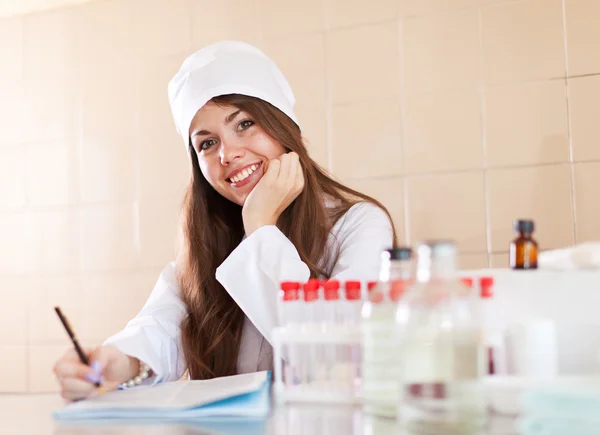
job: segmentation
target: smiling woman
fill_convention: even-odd
[[[287,81],[273,62],[256,48],[242,42],[221,42],[202,49],[189,57],[169,84],[169,97],[175,123],[189,154],[192,176],[185,196],[182,227],[183,243],[177,260],[167,265],[147,302],[140,312],[123,330],[89,353],[104,377],[104,388],[178,380],[187,369],[194,380],[269,369],[272,365],[271,330],[277,326],[276,299],[280,281],[305,281],[311,278],[372,279],[377,276],[380,252],[396,243],[395,231],[388,213],[379,202],[334,180],[309,157],[294,111],[295,98]],[[61,384],[64,398],[75,399],[96,395],[89,368],[68,352],[56,365],[55,372]]]

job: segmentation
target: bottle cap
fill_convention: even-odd
[[[383,255],[387,258],[391,260],[411,260],[413,252],[410,247],[399,247],[385,250]]]
[[[493,292],[494,278],[490,276],[480,277],[480,284],[481,292],[480,296],[485,299],[493,297]]]
[[[392,280],[390,284],[390,295],[389,295],[391,302],[395,302],[399,301],[402,296],[405,292],[405,281],[401,280]]]
[[[473,278],[469,277],[464,277],[460,279],[461,283],[470,289],[473,287]]]
[[[346,299],[349,300],[359,300],[361,297],[360,291],[361,289],[361,285],[360,281],[346,281],[345,285],[346,295]]]
[[[300,284],[299,282],[285,281],[280,284],[281,289],[283,292],[283,301],[291,301],[299,299],[299,294]]]
[[[519,219],[514,222],[514,230],[520,233],[533,233],[534,229],[535,229],[535,225],[533,220],[525,219]]]
[[[323,286],[326,291],[334,289],[337,290],[340,288],[340,283],[339,281],[334,279],[335,280],[329,280],[324,282]]]
[[[367,284],[368,291],[370,292],[377,286],[378,282],[376,281],[369,281]]]
[[[324,283],[324,296],[325,300],[335,300],[339,299],[339,291],[340,285],[339,281],[335,280],[329,280]]]
[[[298,290],[300,289],[300,284],[299,282],[291,281],[282,281],[280,285],[281,290],[285,291]]]
[[[319,286],[318,279],[316,283],[315,281],[309,280],[308,282],[304,284],[303,289],[304,298],[305,302],[310,302],[318,299],[319,297]]]
[[[308,284],[312,285],[310,286],[315,286],[316,289],[320,288],[323,284],[324,281],[320,279],[313,278],[308,280]]]
[[[303,286],[304,291],[317,291],[320,287],[320,281],[317,279],[309,279]]]

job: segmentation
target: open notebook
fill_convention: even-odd
[[[254,373],[244,374],[201,381],[183,381],[163,383],[152,387],[144,387],[108,393],[97,398],[72,403],[54,412],[54,419],[61,420],[105,419],[166,420],[176,420],[181,421],[211,418],[227,418],[236,417],[262,419],[268,415],[270,400],[270,372],[265,371]]]

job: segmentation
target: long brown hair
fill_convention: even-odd
[[[240,206],[228,200],[215,191],[201,173],[196,154],[190,143],[189,151],[192,165],[192,175],[183,203],[183,248],[178,259],[177,269],[182,298],[188,313],[182,321],[182,347],[191,379],[204,379],[235,374],[244,316],[242,311],[215,277],[216,269],[244,238],[244,228]],[[287,150],[298,153],[303,170],[305,183],[303,191],[278,219],[277,226],[295,246],[301,259],[310,269],[311,277],[330,277],[332,263],[325,260],[338,254],[325,251],[332,226],[357,202],[368,201],[382,208],[390,216],[384,206],[374,199],[341,184],[333,179],[309,157],[298,126],[287,116],[270,104],[256,98],[239,95],[226,95],[211,99],[216,104],[235,107],[245,112],[273,138]],[[392,242],[396,245],[396,233],[394,228]]]

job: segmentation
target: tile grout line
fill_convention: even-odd
[[[398,9],[397,26],[397,38],[398,48],[397,52],[398,58],[398,92],[396,100],[399,107],[400,118],[398,121],[400,124],[400,143],[398,144],[400,148],[400,178],[402,182],[401,190],[403,195],[403,209],[402,213],[403,219],[404,244],[408,246],[411,244],[409,202],[409,197],[408,180],[405,174],[405,166],[406,122],[406,102],[404,88],[405,90],[404,64],[403,35],[403,21],[400,17],[400,12]]]
[[[565,92],[566,108],[569,148],[569,163],[571,208],[572,222],[572,230],[573,244],[577,244],[577,225],[575,193],[575,177],[574,156],[572,130],[572,123],[569,93],[569,71],[567,35],[566,5],[566,1],[562,0],[562,14],[563,36],[563,40],[565,76],[564,82],[565,86]]]
[[[481,8],[477,8],[477,12],[479,45],[478,43],[479,55],[479,82],[478,86],[480,117],[482,157],[482,185],[484,196],[484,212],[486,239],[486,247],[488,262],[488,267],[491,267],[491,254],[492,250],[491,235],[490,202],[487,179],[488,167],[487,151],[486,118],[485,82],[484,71],[484,58],[483,35],[483,20]]]

